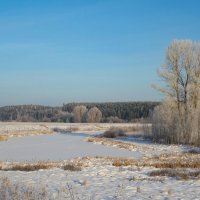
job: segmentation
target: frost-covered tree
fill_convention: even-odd
[[[153,117],[153,133],[155,137],[154,139],[160,139],[160,138],[166,142],[185,143],[197,143],[199,135],[198,121],[199,117],[199,103],[200,91],[199,93],[200,85],[200,43],[195,43],[189,40],[174,40],[167,49],[165,63],[158,72],[158,74],[165,83],[165,87],[153,86],[165,95],[165,101],[162,105],[155,109]]]
[[[102,118],[102,114],[100,110],[96,107],[91,108],[87,113],[86,116],[86,121],[89,123],[99,123],[100,122]]]
[[[80,123],[85,121],[85,116],[88,110],[86,107],[86,106],[81,105],[79,106],[74,107],[73,112],[74,122]]]

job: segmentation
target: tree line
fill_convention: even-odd
[[[41,105],[20,105],[18,106],[10,106],[0,107],[0,121],[10,121],[29,122],[52,122],[61,121],[65,120],[66,116],[66,113],[63,112],[61,107],[39,106]]]
[[[126,122],[137,121],[141,119],[148,119],[154,108],[156,106],[160,103],[157,102],[118,102],[114,103],[74,103],[62,104],[64,105],[59,107],[55,107],[36,105],[30,105],[10,106],[0,107],[0,121],[10,121],[31,122],[90,122],[94,122],[119,123]]]
[[[63,111],[72,112],[75,107],[80,105],[84,106],[88,109],[92,109],[90,108],[95,107],[97,108],[101,111],[102,115],[102,122],[127,122],[136,121],[142,119],[148,119],[151,114],[153,111],[155,106],[159,105],[159,102],[112,102],[108,103],[72,103],[64,104],[63,107]]]

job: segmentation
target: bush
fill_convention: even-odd
[[[126,135],[123,129],[114,127],[111,127],[111,128],[103,133],[103,137],[109,138],[113,138],[117,137],[126,136]]]
[[[163,169],[162,170],[158,170],[150,172],[149,175],[150,176],[163,176],[174,177],[174,178],[186,180],[191,179],[195,179],[195,178],[199,179],[200,173],[199,169],[198,171],[188,171],[184,170],[180,171],[180,170]]]
[[[53,128],[54,133],[55,132],[62,133],[71,133],[75,132],[79,130],[77,127],[70,127],[66,128],[68,127],[64,128],[60,128],[57,127]]]
[[[72,171],[81,171],[81,167],[71,164],[67,164],[63,166],[64,171],[65,170]]]

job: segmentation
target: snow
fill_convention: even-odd
[[[24,183],[41,187],[45,186],[49,195],[49,199],[69,199],[68,186],[72,187],[73,193],[76,198],[83,199],[108,200],[121,199],[126,200],[139,199],[199,199],[200,193],[200,181],[188,180],[190,181],[180,181],[170,178],[155,178],[149,179],[147,172],[153,169],[148,167],[141,170],[133,167],[130,169],[125,167],[123,168],[117,168],[101,160],[95,159],[91,159],[89,167],[88,167],[79,172],[73,172],[65,171],[61,169],[41,170],[33,172],[1,172],[1,176],[5,176],[16,182]]]
[[[128,136],[124,137],[120,137],[115,139],[116,140],[122,141],[130,143],[135,144],[134,151],[137,151],[143,154],[145,158],[146,157],[152,157],[167,153],[171,153],[175,154],[176,153],[180,153],[184,151],[187,147],[188,146],[178,145],[169,145],[154,143],[150,140],[149,139],[145,139],[141,136]],[[189,150],[189,147],[188,148]]]
[[[0,122],[0,134],[11,133],[16,133],[22,132],[33,131],[37,130],[38,131],[42,131],[51,130],[55,128],[66,129],[70,129],[77,130],[74,132],[86,132],[84,133],[96,132],[101,131],[102,132],[112,127],[126,128],[130,128],[135,127],[135,128],[144,126],[140,123],[56,123],[58,122],[54,123],[50,122],[51,123],[43,122],[17,122]]]
[[[15,184],[28,186],[29,185],[39,191],[43,187],[47,190],[48,199],[53,200],[59,200],[70,199],[69,190],[73,192],[75,199],[88,200],[112,200],[116,199],[129,200],[138,199],[136,200],[149,199],[200,199],[200,179],[183,180],[179,180],[175,178],[165,177],[151,177],[147,174],[153,170],[157,170],[153,167],[139,167],[135,166],[119,167],[112,166],[112,160],[107,158],[107,156],[126,157],[137,159],[150,158],[160,154],[181,153],[190,149],[189,147],[178,145],[167,145],[155,144],[148,140],[145,140],[140,137],[125,137],[115,139],[122,141],[129,142],[135,145],[134,149],[131,151],[114,147],[90,143],[85,141],[86,137],[92,135],[92,131],[101,131],[105,128],[104,125],[92,127],[92,125],[82,126],[85,131],[91,129],[88,133],[55,134],[51,135],[27,136],[19,138],[15,137],[4,142],[0,142],[0,160],[5,161],[27,161],[31,162],[41,160],[50,160],[54,161],[65,160],[76,160],[76,157],[91,156],[83,160],[84,166],[81,171],[72,172],[57,168],[29,172],[15,171],[0,171],[0,178],[7,177]],[[18,124],[14,127],[12,123],[4,126],[0,124],[0,133],[31,130],[35,127],[35,130],[46,129],[46,126],[51,127],[60,127],[65,125],[52,124],[38,125],[34,126],[34,123],[26,124]],[[93,156],[106,156],[106,157],[97,158]],[[22,192],[22,186],[17,189]]]

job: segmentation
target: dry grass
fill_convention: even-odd
[[[158,168],[161,170],[155,170],[149,173],[149,176],[153,177],[156,176],[160,177],[161,176],[165,176],[172,177],[178,179],[184,180],[195,179],[200,179],[200,155],[198,154],[181,154],[169,155],[165,154],[160,156],[146,159],[139,160],[129,159],[112,159],[112,165],[116,167],[125,167],[129,166],[133,167],[134,166],[135,171],[137,168],[140,169],[140,167],[151,167]]]
[[[0,141],[6,141],[10,138],[9,137],[8,135],[4,135],[0,134]]]
[[[13,183],[9,178],[5,177],[1,177],[0,180],[0,200],[47,200],[51,199],[53,198],[52,197],[47,189],[49,188],[47,187],[42,185],[29,185],[25,183],[21,182],[19,182]],[[79,200],[80,199],[78,195],[76,194],[74,189],[72,185],[71,187],[67,182],[65,187],[63,187],[59,188],[56,195],[57,196],[52,199],[60,199]]]
[[[46,190],[44,187],[34,188],[34,187],[23,184],[15,184],[10,181],[7,177],[4,177],[0,179],[0,199],[3,200],[34,200],[38,199],[42,200],[46,200],[48,199]]]
[[[53,129],[54,132],[64,133],[68,133],[77,132],[79,130],[78,127],[74,127],[62,128],[56,128],[58,127],[54,128]]]
[[[136,163],[136,161],[132,159],[115,159],[112,164],[113,166],[117,167],[126,166],[135,165]]]
[[[4,134],[0,134],[0,141],[6,141],[11,138],[13,137],[17,137],[30,136],[40,135],[47,134],[51,134],[54,132],[51,130],[30,130],[26,131],[15,132]]]
[[[127,179],[129,180],[127,181],[146,181],[159,182],[163,182],[164,180],[164,178],[162,177],[143,177],[145,178],[140,177],[138,178],[132,177]]]
[[[39,135],[46,134],[52,134],[53,132],[54,131],[49,129],[47,130],[30,130],[17,132],[13,132],[9,135],[12,137],[16,137],[29,136]]]
[[[25,164],[21,163],[23,164],[13,164],[10,166],[8,166],[0,169],[3,171],[28,171],[26,172],[31,171],[36,171],[42,169],[50,169],[55,167],[59,167],[57,163],[43,162],[37,162],[39,163],[29,164],[30,163]]]
[[[54,168],[60,168],[64,170],[75,171],[81,171],[82,167],[84,166],[81,161],[67,162],[69,163],[63,162],[50,162],[40,161],[42,162],[32,163],[12,163],[5,165],[5,163],[1,163],[0,168],[0,170],[5,171],[27,171],[25,172],[41,170],[46,170]]]
[[[200,179],[200,173],[199,169],[198,171],[190,171],[173,169],[161,169],[163,170],[158,170],[150,172],[149,175],[152,176],[165,176],[172,177],[183,180],[196,179]]]
[[[151,158],[145,158],[141,160],[127,159],[113,159],[112,161],[112,165],[117,167],[126,166],[133,165],[131,166],[144,167],[153,167],[163,169],[187,169],[191,168],[196,169],[200,169],[200,155],[198,154],[178,154],[172,155],[174,154],[168,155],[170,154],[166,154]]]
[[[86,141],[98,144],[101,144],[107,146],[111,146],[120,148],[125,149],[127,149],[131,151],[132,150],[136,147],[135,146],[134,144],[118,141],[116,141],[108,138],[94,137],[90,137],[86,139],[88,140]]]
[[[67,164],[62,167],[64,170],[73,171],[81,171],[81,167],[79,166],[78,166],[71,164]]]
[[[161,155],[158,157],[156,157],[144,160],[141,164],[143,164],[143,166],[151,166],[157,168],[194,168],[200,168],[200,155],[198,154],[178,154],[172,155],[164,154],[166,155]]]
[[[178,168],[200,168],[200,162],[199,160],[195,160],[190,162],[188,159],[188,161],[184,161],[178,160],[174,162],[172,162],[170,161],[162,163],[161,162],[157,162],[150,165],[156,168],[173,168],[171,169]]]

